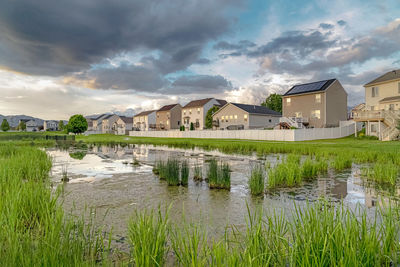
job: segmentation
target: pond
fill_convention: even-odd
[[[63,192],[60,198],[66,211],[74,215],[95,214],[95,223],[105,227],[104,231],[111,231],[117,240],[120,249],[127,250],[125,239],[128,221],[135,209],[141,209],[172,205],[170,213],[171,220],[177,224],[181,223],[184,216],[187,221],[198,223],[205,227],[211,235],[222,235],[228,225],[245,226],[248,215],[248,209],[253,210],[260,207],[268,211],[276,210],[287,214],[295,205],[300,206],[323,197],[338,203],[342,200],[351,210],[360,204],[372,215],[377,207],[400,195],[400,188],[380,188],[360,178],[360,165],[353,164],[353,168],[340,172],[330,171],[325,175],[320,177],[312,182],[304,183],[301,187],[278,189],[268,192],[261,197],[251,197],[247,184],[252,165],[268,162],[272,167],[286,156],[281,154],[269,155],[259,159],[256,155],[236,155],[226,154],[216,151],[206,151],[198,148],[188,150],[161,146],[143,145],[131,145],[127,146],[95,146],[84,148],[71,147],[62,149],[56,148],[47,149],[48,154],[54,159],[51,177],[54,186],[64,184]],[[211,157],[230,164],[231,170],[231,190],[209,189],[207,181],[196,182],[192,179],[194,166],[202,165],[204,177]],[[168,186],[166,181],[161,180],[152,171],[154,165],[157,160],[165,160],[169,158],[187,159],[190,167],[189,183],[187,187],[177,186]],[[69,179],[66,183],[61,182],[63,176],[66,172]],[[134,160],[140,165],[133,165]]]

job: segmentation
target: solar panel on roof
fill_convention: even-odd
[[[316,83],[298,85],[293,88],[290,92],[290,94],[296,94],[304,92],[316,91],[321,89],[327,81],[322,81],[318,82],[314,82]]]

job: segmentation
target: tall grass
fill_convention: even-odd
[[[149,212],[145,211],[141,212],[136,211],[129,223],[129,242],[131,245],[131,255],[136,267],[137,266],[162,266],[164,265],[169,248],[167,245],[167,238],[169,229],[168,210],[165,215],[162,215],[160,208],[156,214],[153,210]]]
[[[104,262],[105,243],[104,236],[90,222],[79,219],[65,217],[62,207],[57,204],[57,195],[52,195],[50,188],[49,173],[51,166],[51,161],[45,152],[34,147],[6,145],[0,144],[0,258],[0,266],[72,266],[93,265],[97,262]]]
[[[376,163],[371,167],[367,167],[362,169],[362,174],[369,179],[379,183],[386,183],[392,185],[396,185],[398,178],[399,171],[399,167],[396,165],[392,163]]]
[[[384,210],[376,209],[375,216],[369,217],[365,209],[359,206],[354,213],[341,204],[335,205],[326,201],[320,200],[313,204],[308,204],[304,207],[297,207],[286,216],[282,213],[273,212],[268,214],[260,212],[251,213],[249,207],[247,224],[244,229],[235,227],[225,234],[225,238],[214,240],[208,239],[207,232],[197,225],[193,226],[183,221],[183,225],[176,226],[169,224],[167,217],[156,217],[148,212],[141,212],[140,219],[131,221],[130,227],[135,230],[132,255],[137,266],[157,266],[164,264],[166,252],[172,248],[174,252],[169,260],[171,265],[193,266],[397,266],[399,262],[400,244],[398,240],[400,233],[400,212],[398,207],[388,206]],[[143,244],[143,248],[137,252],[133,250]]]
[[[203,179],[203,173],[202,166],[198,165],[197,164],[194,168],[194,174],[193,179],[196,181],[202,181]]]
[[[168,159],[165,166],[166,170],[166,177],[165,177],[168,184],[168,185],[173,186],[181,185],[180,184],[180,164],[179,160],[175,159]]]
[[[218,163],[216,159],[212,158],[209,163],[209,166],[207,174],[208,178],[209,186],[212,189],[230,189],[230,188],[231,182],[230,184],[231,172],[230,167],[228,163],[221,163],[223,162]]]
[[[289,155],[286,160],[279,164],[275,166],[275,168],[269,170],[268,175],[268,188],[272,189],[273,188],[285,186],[292,187],[298,185],[302,182],[302,173],[300,165],[300,158],[296,155]]]
[[[260,195],[264,193],[265,181],[265,173],[264,168],[263,166],[258,164],[258,165],[253,166],[250,177],[248,182],[251,194],[254,195]]]
[[[343,154],[336,156],[331,164],[333,168],[337,171],[340,171],[352,167],[352,159],[350,155],[346,155]]]
[[[326,160],[322,158],[319,158],[319,160],[315,161],[308,157],[303,163],[301,167],[302,171],[302,175],[301,173],[303,179],[307,179],[309,180],[314,178],[322,174],[327,173],[328,169],[328,164]]]
[[[180,174],[181,181],[180,182],[182,186],[186,186],[188,185],[189,171],[189,166],[187,160],[183,160],[181,163]]]

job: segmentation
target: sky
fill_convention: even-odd
[[[213,97],[249,104],[259,104],[271,93],[285,93],[294,84],[337,78],[348,93],[348,105],[352,106],[364,101],[364,84],[388,71],[400,68],[400,0],[302,0],[110,0],[5,0],[0,2],[0,115],[29,115],[46,119],[67,119],[74,114],[88,115],[109,112],[131,115],[144,110],[159,108],[166,104],[179,103],[183,105],[194,99]]]

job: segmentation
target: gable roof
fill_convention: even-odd
[[[400,79],[400,69],[396,70],[393,70],[386,73],[368,83],[363,86],[369,86],[378,83],[389,81],[393,80]]]
[[[284,94],[284,96],[295,95],[308,93],[312,93],[320,91],[324,91],[337,79],[328,79],[330,80],[326,80],[309,83],[296,85],[294,86]]]
[[[253,105],[245,104],[233,103],[229,103],[249,113],[250,114],[272,115],[277,116],[281,116],[281,113],[276,111],[270,110],[269,108],[262,106]]]
[[[158,110],[158,112],[163,111],[168,111],[172,109],[176,106],[180,104],[172,104],[170,105],[166,105],[162,107]]]
[[[158,110],[147,110],[149,111],[144,111],[138,114],[134,115],[134,117],[142,116],[146,116]]]
[[[194,100],[185,105],[183,108],[197,107],[201,107],[203,106],[213,99],[214,98],[205,98],[207,99]]]
[[[102,118],[102,120],[106,120],[114,116],[114,115],[118,116],[115,114],[108,114],[108,115]]]
[[[120,118],[123,122],[128,123],[133,123],[133,118],[132,117],[120,116]]]
[[[219,104],[220,108],[221,107],[227,104],[227,101],[226,100],[216,99]]]

